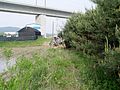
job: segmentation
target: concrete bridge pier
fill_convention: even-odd
[[[41,28],[41,35],[46,38],[46,15],[37,15],[35,18],[35,23],[40,24]]]

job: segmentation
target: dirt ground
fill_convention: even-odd
[[[37,53],[45,53],[45,51],[49,48],[64,48],[64,47],[60,45],[61,46],[57,46],[53,47],[55,46],[51,46],[50,47],[49,42],[45,42],[43,45],[39,46],[23,47],[13,47],[11,48],[13,53],[12,57],[10,58],[17,58],[21,56],[30,57],[34,54]],[[3,50],[4,49],[0,48],[0,58],[4,58],[2,54]]]
[[[50,48],[48,41],[47,43],[46,41],[43,45],[39,46],[25,47],[15,47],[11,48],[13,53],[12,57],[10,58],[17,58],[24,55],[26,57],[30,57],[34,54],[36,53],[40,53],[43,52],[49,48]],[[4,51],[2,50],[4,49],[0,48],[0,58],[3,58],[2,52]]]

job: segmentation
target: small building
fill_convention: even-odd
[[[3,36],[8,37],[18,37],[18,32],[4,32]]]
[[[41,32],[33,28],[29,27],[26,27],[22,28],[22,29],[18,31],[18,35],[21,40],[31,40],[32,39],[33,40],[38,38],[38,36],[41,36]]]

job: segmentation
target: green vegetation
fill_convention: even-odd
[[[120,0],[90,0],[92,1],[97,4],[97,5],[96,9],[92,10],[87,10],[86,13],[76,13],[71,17],[69,19],[66,24],[62,33],[62,37],[64,38],[65,42],[66,48],[70,48],[80,53],[82,52],[87,57],[91,57],[89,58],[85,58],[84,62],[80,61],[82,60],[75,61],[75,65],[77,65],[77,68],[80,69],[80,76],[84,75],[82,82],[84,83],[83,85],[85,89],[86,90],[120,90],[120,52],[119,48],[120,32],[119,34],[120,28],[120,18],[119,20],[120,14]],[[84,69],[82,65],[86,66],[84,67]]]
[[[93,2],[97,4],[96,8],[97,9],[85,11],[87,12],[83,14],[81,13],[76,13],[71,17],[70,17],[65,26],[64,31],[58,34],[62,36],[65,42],[66,47],[71,49],[70,50],[57,48],[57,49],[52,48],[46,49],[48,48],[41,47],[44,49],[40,49],[42,53],[36,53],[30,58],[24,57],[26,56],[21,56],[17,61],[16,65],[11,68],[8,72],[10,75],[6,81],[2,75],[0,77],[0,90],[120,90],[120,49],[119,45],[120,39],[120,0],[92,0]],[[4,42],[6,43],[1,42],[0,46],[3,47],[10,47],[29,46],[40,45],[47,40],[42,38],[35,41],[22,41],[8,42]],[[5,49],[4,52],[5,56],[9,57],[12,55],[10,50]]]
[[[17,60],[17,64],[8,72],[11,73],[11,79],[10,77],[9,81],[5,81],[1,76],[0,83],[0,90],[80,90],[80,85],[77,79],[79,78],[77,74],[77,71],[72,62],[73,59],[75,59],[79,60],[79,57],[74,58],[72,53],[66,50],[58,49],[49,49],[42,53],[40,53],[34,54],[32,58],[27,58],[23,56],[21,57]]]
[[[102,54],[104,54],[106,40],[107,37],[109,46],[112,49],[119,46],[119,41],[118,41],[120,36],[117,33],[119,32],[120,22],[120,18],[119,20],[120,14],[119,6],[120,4],[120,0],[91,0],[94,1],[97,5],[96,9],[92,10],[87,10],[85,14],[79,13],[74,14],[72,17],[70,17],[66,24],[66,25],[63,32],[63,38],[65,39],[66,45],[67,47],[71,47],[77,50],[82,51],[90,55],[96,55],[102,57]]]
[[[2,54],[7,61],[6,64],[7,67],[5,68],[9,69],[8,61],[9,63],[8,59],[9,61],[11,57],[12,57],[13,53],[11,48],[3,48],[2,53]]]
[[[2,42],[4,41],[0,42],[0,47],[10,47],[8,48],[13,47],[21,47],[34,46],[38,46],[42,44],[46,41],[49,41],[49,39],[45,38],[41,38],[41,37],[36,40],[24,41],[8,41]]]
[[[13,53],[12,54],[12,49],[10,48],[4,48],[3,51],[3,56],[8,60],[9,60]]]
[[[17,64],[10,69],[8,73],[12,74],[11,75],[7,81],[1,76],[0,79],[0,90],[118,90],[120,89],[119,84],[116,80],[111,77],[111,74],[107,74],[110,73],[109,70],[109,69],[113,69],[111,68],[116,64],[112,64],[112,66],[108,68],[103,66],[105,66],[105,63],[102,62],[102,61],[96,64],[96,59],[90,56],[81,54],[78,52],[72,50],[56,49],[49,49],[41,53],[37,53],[32,56],[32,58],[27,58],[23,56],[22,56],[17,60]],[[110,64],[109,60],[107,63],[108,64],[109,63]],[[105,71],[107,70],[109,71],[107,72]]]

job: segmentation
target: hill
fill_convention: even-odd
[[[0,32],[15,32],[21,29],[18,27],[0,27]]]

